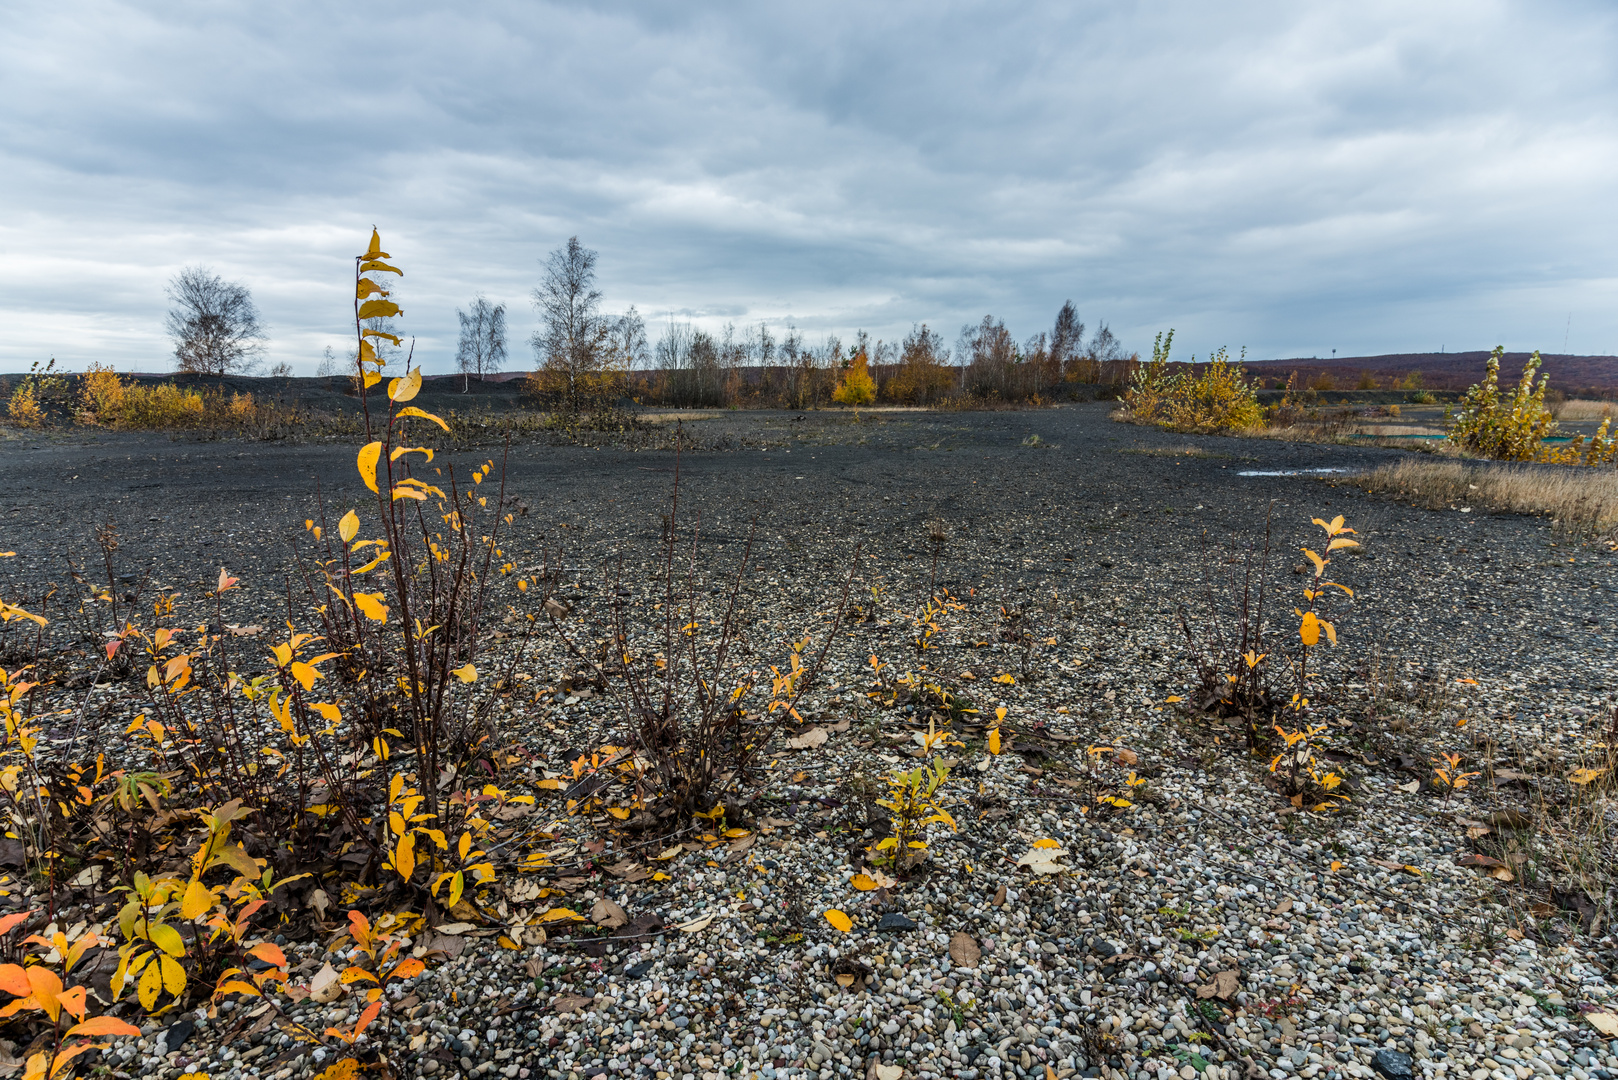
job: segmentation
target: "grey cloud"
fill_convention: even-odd
[[[457,307],[479,291],[510,306],[514,343],[532,329],[527,297],[546,252],[574,234],[596,250],[609,305],[636,305],[654,328],[663,319],[795,321],[804,331],[899,337],[915,321],[952,331],[992,310],[1021,337],[1046,327],[1065,298],[1139,348],[1171,324],[1187,352],[1246,344],[1256,356],[1488,345],[1557,347],[1570,310],[1574,350],[1618,353],[1611,204],[1618,159],[1612,10],[1599,4],[928,4],[639,4],[322,5],[13,3],[0,42],[0,319],[0,369],[49,355],[147,370],[166,367],[163,284],[180,266],[202,262],[252,286],[273,336],[269,357],[312,369],[324,344],[342,342],[352,257],[376,223],[408,272],[399,297],[429,371],[449,366]]]

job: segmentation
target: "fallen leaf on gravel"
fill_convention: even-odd
[[[824,916],[828,923],[843,933],[851,932],[852,927],[852,921],[848,915],[839,909],[830,909],[824,912]]]
[[[566,1015],[586,1008],[593,1004],[595,998],[575,995],[564,995],[557,998],[553,1001],[554,1012],[559,1015]]]
[[[986,756],[974,766],[977,771],[986,773],[992,764],[992,758]]]
[[[328,962],[312,978],[309,988],[310,998],[323,1004],[335,1001],[344,992],[337,973]]]
[[[966,968],[976,968],[981,958],[981,951],[975,940],[969,935],[963,932],[956,932],[951,938],[948,951],[952,961],[958,966]]]
[[[1487,819],[1487,823],[1497,828],[1506,828],[1516,830],[1523,830],[1531,827],[1531,819],[1528,814],[1516,809],[1508,809],[1491,813]]]
[[[629,922],[628,916],[618,904],[611,900],[603,897],[595,901],[590,913],[590,921],[599,926],[615,929],[624,925]]]
[[[1485,855],[1469,853],[1458,857],[1457,864],[1464,867],[1481,868],[1499,867],[1504,865],[1500,860]]]
[[[1418,780],[1413,780],[1406,784],[1399,785],[1397,789],[1405,793],[1414,794],[1419,792],[1421,787],[1421,782]]]
[[[637,882],[645,879],[651,875],[642,867],[630,860],[625,860],[616,864],[602,868],[608,873],[626,882]]]
[[[454,922],[441,925],[435,928],[438,933],[448,935],[460,935],[476,928],[475,924],[467,922]],[[574,914],[568,911],[569,916]]]
[[[999,887],[991,902],[992,906],[998,907],[1003,906],[1006,900],[1007,892],[1007,887],[1003,882]]]
[[[1038,874],[1054,874],[1068,871],[1072,868],[1062,864],[1059,860],[1066,856],[1066,850],[1058,846],[1041,846],[1047,843],[1055,842],[1039,841],[1017,861],[1017,866],[1026,866]]]
[[[843,973],[835,976],[835,980],[838,984],[845,989],[852,986],[855,980],[855,975],[848,973]]]
[[[1503,882],[1510,882],[1515,880],[1515,876],[1511,870],[1504,866],[1500,866],[1493,869],[1489,875],[1494,878]]]
[[[717,916],[717,911],[679,925],[678,929],[685,933],[696,933],[706,928]]]
[[[1293,902],[1290,898],[1282,901],[1273,909],[1272,914],[1277,915],[1283,915],[1292,910]]]
[[[573,910],[566,908],[552,908],[540,915],[538,920],[542,923],[546,923],[565,920],[583,922],[583,917]]]
[[[542,975],[546,968],[546,964],[542,959],[536,958],[531,958],[525,962],[524,967],[525,974],[530,978],[537,978]]]
[[[1368,861],[1375,865],[1386,869],[1395,870],[1403,868],[1403,864],[1382,859],[1376,858],[1371,858]]]
[[[226,627],[233,636],[254,636],[263,631],[261,626],[255,625],[238,626]]]
[[[1203,999],[1217,997],[1221,1000],[1229,1000],[1237,991],[1239,987],[1239,972],[1235,970],[1227,970],[1216,974],[1211,983],[1198,986],[1196,990],[1196,998]]]
[[[1597,769],[1587,768],[1580,768],[1571,773],[1567,778],[1569,782],[1581,786],[1586,785],[1598,779],[1610,770],[1603,768]]]
[[[683,845],[678,844],[653,857],[653,861],[666,861],[675,858],[684,850]]]
[[[850,878],[850,885],[855,889],[861,891],[870,891],[875,889],[879,886],[876,881],[864,873],[859,873]]]
[[[827,742],[829,736],[824,728],[816,726],[808,729],[800,734],[789,739],[787,745],[793,749],[812,749],[820,746]]]
[[[1586,1019],[1596,1030],[1609,1037],[1618,1038],[1618,1014],[1603,1012],[1593,1012],[1586,1014]]]
[[[878,1064],[875,1069],[876,1080],[901,1080],[904,1074],[904,1070],[902,1066],[896,1064],[892,1065],[882,1065]]]
[[[1116,751],[1115,760],[1118,764],[1129,766],[1133,766],[1138,764],[1138,755],[1134,752],[1125,748],[1120,748]]]

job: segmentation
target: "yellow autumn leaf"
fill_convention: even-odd
[[[1598,779],[1609,771],[1607,768],[1578,768],[1568,776],[1569,782],[1581,786],[1586,785]]]
[[[1001,706],[996,709],[996,716],[997,722],[1003,722],[1008,712],[1008,708]]]
[[[387,621],[388,606],[382,602],[383,592],[367,593],[356,592],[353,597],[356,607],[370,620],[383,623]]]
[[[1317,574],[1323,573],[1328,561],[1310,549],[1305,548],[1301,549],[1314,565]]]
[[[999,730],[997,728],[990,731],[987,742],[988,748],[992,755],[999,755],[1001,751],[1001,742]]]
[[[372,329],[368,329],[362,332],[362,337],[367,338],[387,339],[397,346],[403,345],[400,337],[391,333],[384,331]],[[402,271],[394,270],[402,276]]]
[[[366,273],[375,271],[384,272],[391,272],[402,277],[402,270],[377,260],[372,259],[361,264],[360,273]],[[394,344],[398,344],[397,338]]]
[[[477,677],[477,673],[474,665],[469,663],[459,668],[455,669],[450,672],[464,683],[469,684],[475,681]]]
[[[381,441],[373,441],[362,447],[357,456],[357,466],[361,479],[373,493],[379,493],[376,477],[377,466],[381,455],[382,445]]]
[[[1355,547],[1360,546],[1359,542],[1345,537],[1339,537],[1332,540],[1328,546],[1328,552],[1350,547]]]
[[[850,880],[849,884],[858,891],[870,891],[876,889],[878,886],[877,882],[869,876],[863,873],[857,873]]]
[[[392,258],[389,254],[381,250],[381,243],[378,230],[373,226],[373,233],[369,243],[368,249],[363,258],[368,259],[381,259]]]
[[[1320,635],[1320,622],[1313,612],[1303,614],[1303,619],[1299,631],[1302,643],[1307,646],[1313,646],[1318,643]]]
[[[617,807],[610,807],[606,810],[611,816],[618,820],[626,820],[630,815],[630,810],[625,808]]]
[[[841,910],[835,909],[830,909],[824,912],[825,919],[834,927],[844,933],[851,932],[853,924],[851,918]]]
[[[363,299],[375,293],[385,297],[391,294],[375,282],[365,278],[361,278],[357,280],[356,291],[356,298]]]
[[[181,917],[188,920],[195,920],[213,909],[214,897],[210,889],[199,880],[194,879],[189,882],[182,900],[181,909]]]
[[[437,424],[446,432],[450,430],[448,425],[440,418],[415,406],[406,406],[395,413],[397,418],[416,417],[429,420]]]
[[[361,304],[357,316],[362,320],[397,316],[402,313],[402,309],[396,304],[388,300],[372,299]]]
[[[500,946],[509,950],[520,951],[523,947],[505,935],[501,935],[497,937],[497,941]]]
[[[293,677],[306,691],[312,690],[314,681],[321,678],[321,674],[311,664],[295,661],[290,666],[290,670]]]
[[[1183,698],[1177,695],[1171,695],[1165,699],[1166,703],[1172,704],[1182,702]]]
[[[1009,685],[1014,684],[1015,680],[1013,676],[1008,673],[1003,673],[994,677],[992,682]]]
[[[394,859],[395,867],[402,879],[408,881],[411,877],[415,868],[414,833],[400,837],[394,853]]]
[[[1053,839],[1043,838],[1033,842],[1032,847],[1036,849],[1043,849],[1058,848],[1061,846],[1059,842]]]
[[[353,510],[349,510],[339,521],[339,535],[345,544],[351,542],[358,533],[360,523],[357,515]]]
[[[149,1011],[154,1008],[162,987],[162,976],[160,964],[152,963],[147,965],[141,976],[137,985],[137,997],[142,1009]]]
[[[566,908],[553,908],[542,914],[539,918],[540,923],[563,921],[583,921],[583,917],[573,910]]]
[[[396,403],[404,403],[410,401],[419,393],[422,383],[422,376],[419,366],[414,369],[404,378],[390,380],[388,392],[390,400]]]

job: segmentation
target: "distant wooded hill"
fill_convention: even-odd
[[[1293,370],[1298,373],[1299,386],[1317,385],[1327,378],[1337,390],[1392,388],[1414,382],[1422,388],[1437,390],[1462,390],[1482,379],[1490,352],[1481,350],[1455,353],[1412,353],[1330,358],[1288,358],[1247,362],[1248,373],[1262,379],[1266,388],[1278,380],[1283,384]],[[1551,387],[1569,395],[1618,395],[1618,356],[1586,356],[1542,353],[1542,372],[1549,375]],[[1507,352],[1501,363],[1501,384],[1516,384],[1531,353]]]

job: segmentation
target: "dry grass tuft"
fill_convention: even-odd
[[[1551,516],[1563,530],[1579,533],[1592,533],[1618,525],[1618,472],[1500,465],[1473,466],[1460,463],[1405,460],[1359,476],[1354,481],[1367,491],[1391,493],[1433,509],[1468,504],[1502,512]]]
[[[1614,402],[1596,400],[1572,399],[1551,407],[1558,422],[1597,422],[1608,417],[1614,416]]]

